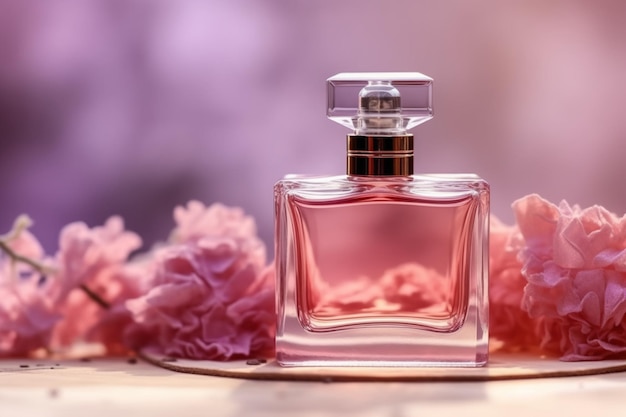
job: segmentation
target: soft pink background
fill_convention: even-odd
[[[435,78],[435,119],[415,130],[417,140],[417,172],[476,172],[491,182],[493,213],[512,222],[511,201],[534,191],[553,201],[566,200],[583,205],[601,204],[621,215],[626,211],[626,163],[626,3],[621,1],[444,1],[389,0],[123,1],[68,1],[0,0],[0,230],[8,230],[17,213],[27,212],[36,220],[35,232],[49,251],[54,250],[59,229],[70,221],[83,220],[94,226],[113,213],[125,216],[129,228],[143,235],[148,243],[164,238],[172,227],[171,208],[191,198],[240,206],[256,217],[262,238],[269,244],[272,238],[272,184],[286,173],[343,173],[345,129],[325,119],[325,78],[341,71],[420,71]]]

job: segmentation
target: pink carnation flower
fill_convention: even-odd
[[[256,224],[253,217],[246,215],[242,209],[237,207],[230,207],[217,203],[207,207],[199,201],[189,201],[186,207],[179,206],[174,209],[174,218],[176,225],[170,235],[170,243],[183,243],[194,242],[209,236],[227,238],[236,242],[246,251],[251,252],[259,251],[263,257],[265,249],[263,244],[257,236]]]
[[[120,353],[125,351],[121,339],[121,329],[130,322],[130,317],[123,304],[127,299],[137,297],[140,293],[140,275],[133,274],[130,268],[125,264],[131,252],[141,246],[141,239],[134,233],[124,230],[123,220],[119,217],[110,217],[103,226],[89,228],[86,224],[77,222],[67,225],[60,233],[60,247],[56,257],[59,272],[54,277],[59,283],[57,299],[65,301],[61,312],[64,317],[55,330],[52,344],[54,348],[61,348],[70,346],[77,341],[101,342],[109,353]],[[100,305],[78,287],[83,285],[107,303]]]
[[[12,261],[6,253],[0,253],[0,356],[26,356],[48,345],[53,327],[59,319],[58,307],[51,295],[55,290],[54,283],[25,263]],[[12,236],[5,236],[2,241],[16,254],[39,262],[43,261],[44,253],[42,247],[34,236],[25,229]]]
[[[28,356],[38,350],[48,347],[53,327],[61,317],[58,312],[57,305],[52,302],[47,290],[48,284],[39,285],[35,280],[30,279],[11,285],[0,285],[0,335],[0,356]]]
[[[522,300],[527,282],[521,271],[522,265],[518,257],[519,252],[524,246],[524,241],[517,226],[508,226],[492,215],[490,219],[490,278],[489,282],[490,316],[490,338],[498,342],[491,346],[499,350],[510,351],[532,350],[538,348],[539,341],[535,331],[536,324],[522,308]]]
[[[255,234],[254,221],[240,210],[217,205],[206,208],[201,203],[192,202],[185,208],[180,207],[175,210],[177,225],[172,234],[173,244],[156,250],[152,256],[147,294],[125,303],[136,321],[127,333],[127,343],[134,348],[157,351],[165,355],[195,359],[225,360],[235,358],[272,355],[274,345],[275,323],[273,268],[266,268],[264,246]]]
[[[538,323],[538,331],[543,349],[561,355],[563,360],[596,360],[615,356],[626,351],[626,219],[618,217],[599,206],[595,206],[582,210],[577,206],[571,207],[564,201],[558,207],[533,194],[517,201],[513,205],[520,230],[526,241],[526,247],[522,252],[523,272],[528,281],[523,300],[523,307]]]

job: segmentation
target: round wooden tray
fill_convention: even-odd
[[[248,360],[222,362],[165,358],[161,355],[141,351],[139,356],[155,365],[177,372],[245,379],[314,381],[330,382],[339,381],[484,381],[578,376],[620,372],[626,371],[626,360],[616,360],[573,362],[563,362],[556,359],[528,355],[497,353],[492,354],[487,366],[479,368],[409,368],[341,367],[304,367],[284,368],[279,366],[274,359]]]

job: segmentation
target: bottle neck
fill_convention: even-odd
[[[409,176],[413,174],[414,155],[413,135],[409,134],[397,136],[374,136],[352,135],[347,135],[347,174],[353,176]]]

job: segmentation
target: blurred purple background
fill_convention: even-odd
[[[511,223],[510,202],[534,191],[555,202],[563,199],[586,206],[598,203],[622,215],[626,210],[626,163],[626,1],[450,1],[382,0],[148,1],[0,1],[0,229],[7,231],[16,215],[25,211],[37,222],[33,230],[50,252],[56,248],[58,232],[67,222],[82,220],[91,225],[101,224],[111,213],[123,215],[129,229],[139,232],[149,244],[168,235],[173,207],[192,198],[240,206],[256,217],[262,239],[272,242],[272,185],[286,173],[335,174],[344,172],[346,130],[325,118],[325,78],[342,71],[420,71],[435,79],[435,119],[417,129],[417,172],[476,172],[492,183],[492,212]]]

